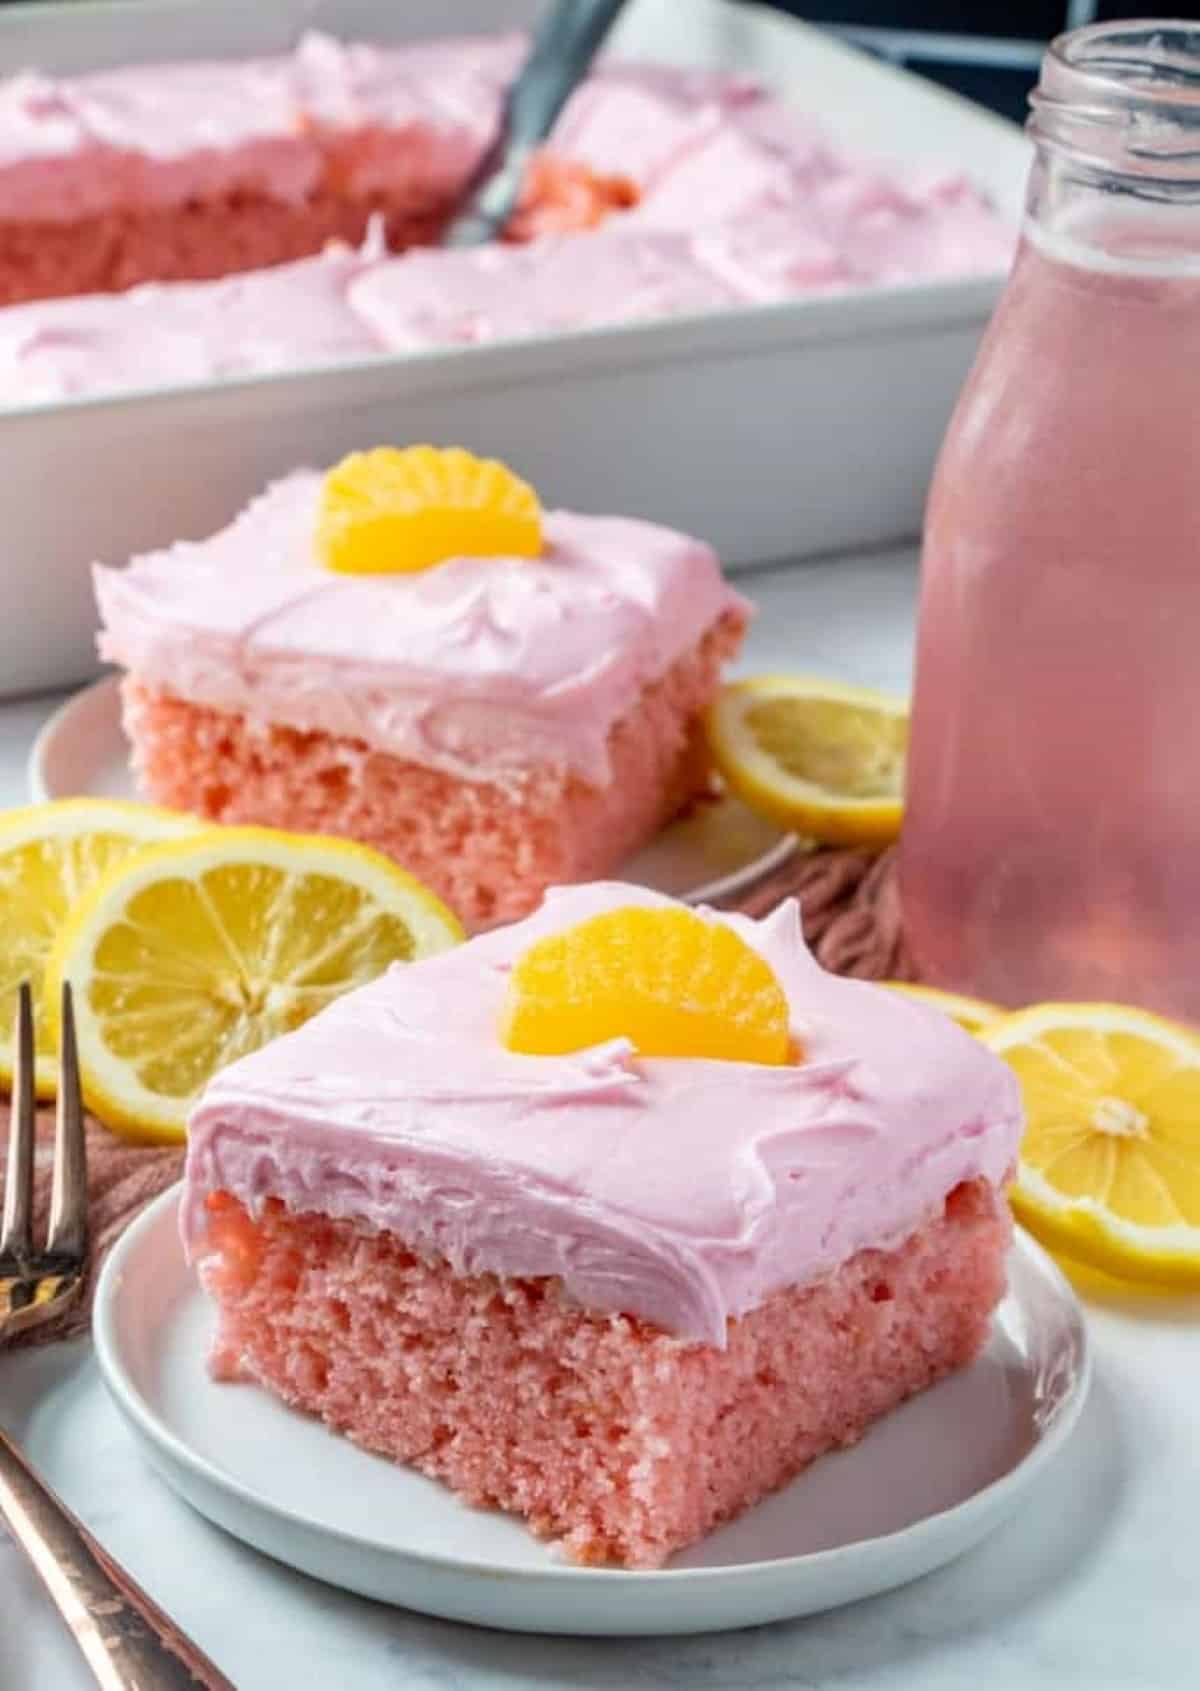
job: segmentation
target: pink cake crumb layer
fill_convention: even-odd
[[[178,698],[131,675],[123,683],[124,718],[140,790],[156,802],[222,823],[251,823],[348,837],[382,850],[436,890],[471,929],[520,918],[535,907],[548,886],[603,878],[691,801],[709,791],[710,771],[699,716],[719,685],[721,665],[737,650],[745,621],[738,613],[728,613],[660,678],[644,687],[635,705],[610,729],[607,745],[611,779],[596,786],[566,768],[546,764],[502,783],[462,779],[345,737],[264,723]]]
[[[395,253],[436,240],[450,203],[444,195],[415,197],[401,185],[358,198],[332,189],[316,190],[299,204],[243,189],[216,198],[192,201],[182,206],[132,208],[117,206],[64,225],[43,220],[7,220],[0,224],[0,306],[51,298],[125,291],[147,281],[210,280],[238,272],[257,271],[320,252],[329,241],[361,245],[373,219],[388,248]]]
[[[357,1221],[291,1213],[272,1198],[255,1219],[228,1193],[209,1196],[200,1274],[220,1313],[210,1366],[218,1379],[254,1381],[362,1445],[442,1481],[469,1504],[511,1511],[576,1562],[652,1568],[788,1481],[822,1453],[855,1443],[879,1416],[977,1356],[1003,1288],[1010,1222],[1002,1193],[980,1178],[955,1188],[941,1209],[894,1250],[861,1250],[817,1283],[782,1290],[728,1325],[727,1349],[680,1340],[629,1316],[593,1314],[567,1301],[558,1281],[457,1274],[442,1259],[422,1259],[391,1234]]]
[[[178,206],[112,207],[66,224],[42,220],[0,219],[0,307],[43,299],[124,292],[146,282],[209,281],[239,273],[252,273],[317,254],[335,241],[363,251],[380,247],[395,254],[436,243],[456,196],[402,177],[359,193],[331,184],[315,189],[297,203],[245,188]],[[533,158],[519,207],[505,236],[517,241],[590,229],[636,202],[636,190],[623,178],[602,176],[547,154]]]

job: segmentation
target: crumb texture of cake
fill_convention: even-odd
[[[0,307],[27,301],[123,292],[149,282],[200,281],[281,265],[319,252],[329,242],[360,246],[374,221],[392,252],[434,241],[444,221],[444,206],[405,206],[406,194],[378,189],[366,200],[350,201],[326,189],[315,190],[296,206],[262,193],[239,190],[220,199],[167,208],[113,210],[68,224],[34,221],[0,222]],[[291,364],[303,364],[303,332],[299,330]]]
[[[751,608],[724,581],[711,547],[660,525],[625,519],[545,512],[540,557],[452,557],[418,573],[344,574],[325,569],[315,550],[321,476],[299,471],[273,486],[218,536],[136,559],[127,570],[96,570],[103,656],[125,668],[124,720],[144,796],[217,822],[249,822],[348,837],[381,849],[438,890],[472,928],[526,914],[549,885],[596,878],[612,871],[687,803],[709,792],[711,776],[699,720],[741,638]]]
[[[877,1417],[977,1356],[1004,1285],[1003,1263],[1011,1228],[1003,1196],[979,1179],[953,1191],[940,1211],[892,1251],[863,1250],[817,1284],[778,1292],[730,1325],[726,1349],[685,1343],[627,1316],[598,1317],[571,1304],[556,1281],[457,1275],[446,1262],[418,1257],[385,1231],[266,1204],[255,1221],[232,1196],[213,1194],[201,1278],[219,1311],[212,1366],[219,1379],[253,1381],[360,1444],[444,1482],[468,1504],[514,1512],[577,1563],[653,1568],[791,1479],[822,1453],[855,1443]]]
[[[741,620],[728,616],[662,678],[645,686],[635,706],[610,728],[607,752],[612,778],[598,786],[558,766],[531,770],[514,785],[464,780],[345,737],[252,723],[242,716],[187,702],[129,679],[123,683],[123,716],[139,788],[156,802],[222,823],[255,823],[352,838],[385,852],[439,893],[471,929],[526,915],[549,886],[593,879],[610,871],[694,800],[708,796],[712,783],[711,764],[698,719],[719,684],[721,666],[741,642]]]
[[[253,1381],[364,1445],[443,1480],[469,1503],[512,1511],[577,1561],[653,1567],[791,1478],[824,1451],[856,1441],[879,1415],[977,1355],[1003,1287],[1010,1225],[1004,1194],[1022,1129],[1017,1081],[1008,1066],[935,1010],[886,989],[826,975],[805,947],[794,901],[763,920],[685,909],[643,888],[599,884],[555,890],[532,916],[375,981],[214,1078],[192,1115],[181,1222],[186,1248],[218,1310],[212,1369],[219,1379]],[[694,967],[696,922],[721,923],[767,966],[785,1000],[791,1062],[648,1055],[623,1036],[548,1056],[508,1048],[501,1016],[529,948],[561,934],[585,945],[591,917],[632,910],[660,979],[716,1004],[720,986]]]

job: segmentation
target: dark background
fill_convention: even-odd
[[[785,0],[768,0],[772,5],[814,24],[827,26],[870,51],[928,77],[1018,121],[1025,120],[1027,95],[1036,81],[1038,66],[1048,40],[1062,31],[1092,22],[1123,18],[1164,16],[1200,21],[1200,0],[1140,6],[1130,0],[971,0],[956,5],[952,0]]]
[[[1044,46],[1056,33],[1091,22],[1122,18],[1168,16],[1192,21],[1200,18],[1200,5],[1160,0],[1160,5],[1140,6],[1127,0],[972,0],[958,5],[948,0],[834,0],[797,3],[793,0],[774,0],[780,8],[813,23],[827,24],[867,48],[1022,122],[1028,93],[1035,81]]]

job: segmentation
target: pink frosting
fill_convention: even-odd
[[[704,261],[688,235],[658,230],[632,231],[618,223],[592,234],[547,238],[529,246],[497,246],[463,250],[418,250],[364,269],[347,292],[350,306],[384,344],[397,350],[449,343],[477,343],[644,319],[710,311],[743,303],[736,290]]]
[[[373,171],[412,170],[431,191],[464,179],[495,127],[503,92],[525,49],[520,35],[471,38],[394,48],[342,44],[325,35],[308,34],[291,54],[275,58],[133,66],[71,78],[54,78],[27,72],[0,84],[0,217],[66,220],[116,207],[173,205],[238,189],[254,189],[291,202],[303,199],[320,181],[331,158],[353,189],[369,191]],[[346,137],[376,138],[383,129],[391,142],[357,161],[342,150]]]
[[[775,1290],[821,1277],[864,1247],[893,1247],[936,1210],[957,1183],[980,1176],[999,1185],[1014,1162],[1022,1124],[1017,1084],[1007,1066],[937,1012],[881,988],[824,974],[804,946],[793,901],[763,921],[719,914],[769,961],[786,992],[803,1062],[778,1068],[731,1062],[638,1058],[622,1039],[565,1057],[521,1057],[502,1048],[496,1031],[506,972],[531,940],[614,906],[671,902],[641,888],[596,885],[553,891],[536,915],[429,961],[394,968],[296,1031],[229,1067],[211,1083],[191,1117],[184,1211],[185,1240],[193,1253],[204,1241],[206,1195],[227,1190],[256,1212],[265,1200],[383,1227],[418,1249],[442,1254],[459,1272],[560,1276],[568,1293],[587,1308],[636,1314],[686,1339],[724,1346],[727,1320],[756,1306]]]
[[[318,561],[312,545],[322,476],[300,470],[272,486],[220,534],[135,559],[126,570],[95,569],[103,657],[186,699],[269,722],[350,737],[457,776],[513,781],[533,767],[566,767],[597,786],[610,779],[606,736],[646,684],[658,678],[724,614],[749,615],[749,607],[722,579],[716,555],[705,543],[647,521],[547,512],[544,555],[538,560],[457,558],[422,573],[362,576],[331,573]]]
[[[371,265],[373,255],[332,248],[320,258],[200,283],[146,284],[119,295],[106,294],[33,302],[0,310],[0,396],[23,402],[54,401],[131,387],[162,387],[375,358],[388,350],[366,319],[347,303],[351,283]]]

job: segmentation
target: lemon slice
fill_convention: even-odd
[[[189,1108],[208,1079],[229,1062],[298,1026],[341,994],[378,976],[390,963],[420,959],[450,947],[463,937],[457,919],[427,889],[384,856],[351,842],[250,828],[220,828],[135,853],[107,873],[71,912],[47,964],[47,1009],[53,1014],[64,978],[74,986],[81,1073],[86,1103],[109,1127],[137,1140],[167,1142],[182,1138]]]
[[[34,989],[37,1059],[35,1081],[39,1097],[54,1097],[58,1066],[52,1034],[43,1014],[41,990],[45,960],[71,906],[113,863],[141,845],[197,831],[194,819],[147,805],[115,800],[75,799],[29,806],[0,815],[0,1088],[12,1085],[12,1041],[17,989],[22,980],[29,980]]]
[[[1139,1010],[1113,1005],[1049,1004],[1009,1015],[981,1031],[981,1040],[1008,1061],[1019,1076],[1028,1120],[1012,1202],[1018,1217],[1050,1247],[1118,1278],[1200,1288],[1200,1035]]]
[[[768,675],[738,681],[725,686],[707,713],[706,724],[714,759],[728,785],[751,807],[788,829],[827,844],[885,845],[897,837],[902,819],[902,786],[908,734],[908,709],[904,699],[811,676]]]
[[[998,1006],[982,1000],[914,983],[895,981],[881,982],[891,990],[938,1009],[968,1032],[975,1033],[1003,1018],[1008,1012]]]
[[[596,916],[534,943],[518,959],[510,975],[501,1031],[504,1043],[514,1051],[536,1055],[565,1054],[624,1036],[644,1055],[701,1057],[781,1065],[791,1056],[788,1005],[783,989],[767,962],[726,923],[703,918],[685,908],[622,907]]]
[[[328,569],[351,574],[409,573],[421,571],[452,557],[537,557],[542,551],[541,509],[534,490],[498,460],[479,458],[461,448],[442,449],[424,445],[402,449],[384,447],[348,455],[325,476],[317,518],[316,548]]]

